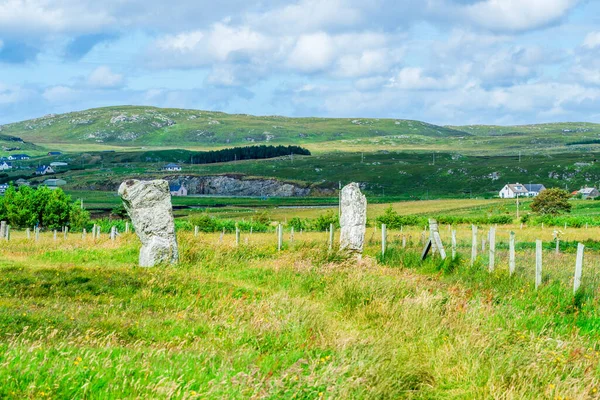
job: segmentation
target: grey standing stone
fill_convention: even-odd
[[[358,183],[350,183],[343,188],[341,194],[341,207],[340,224],[341,228],[340,235],[340,250],[350,251],[351,252],[362,253],[366,228],[367,212],[367,202],[366,198],[361,192]]]
[[[120,185],[119,194],[130,217],[135,231],[142,243],[139,258],[139,264],[143,267],[150,267],[162,263],[177,263],[179,256],[172,210],[171,197],[168,182],[164,180],[143,181],[135,180],[127,180]]]
[[[5,238],[6,236],[6,228],[7,224],[6,221],[1,221],[0,224],[0,236],[1,238]]]

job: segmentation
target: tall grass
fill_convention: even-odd
[[[484,252],[471,268],[469,261],[469,229],[459,228],[459,260],[443,262],[436,257],[420,262],[419,230],[389,231],[390,249],[381,257],[379,241],[371,230],[362,261],[328,250],[325,233],[296,233],[293,243],[286,231],[284,251],[277,252],[275,233],[243,233],[240,247],[235,245],[234,235],[204,234],[179,233],[181,265],[144,269],[136,266],[139,244],[135,235],[123,235],[111,242],[105,235],[96,241],[73,234],[55,242],[50,234],[42,234],[41,241],[26,240],[20,231],[0,247],[0,397],[5,398],[401,398],[510,398],[514,399],[595,398],[599,386],[598,301],[596,276],[600,261],[595,249],[586,254],[584,290],[573,296],[571,285],[573,255],[544,251],[544,284],[537,292],[533,287],[532,251],[526,247],[518,251],[517,274],[508,278],[505,249],[497,250],[497,271],[488,274]],[[548,232],[536,228],[519,233],[522,242]],[[400,235],[413,235],[406,249],[401,248]],[[570,234],[576,238],[590,233],[579,230]],[[506,232],[499,228],[499,242],[503,243]],[[444,241],[449,233],[442,227]]]

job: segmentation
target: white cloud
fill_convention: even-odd
[[[524,31],[539,28],[554,22],[565,16],[580,0],[485,0],[463,7],[461,11],[472,23],[489,29],[503,31]]]
[[[306,72],[314,72],[328,68],[334,59],[335,51],[335,46],[333,41],[329,35],[323,32],[313,34],[303,35],[299,37],[295,45],[288,58],[287,63],[291,68]]]
[[[267,31],[279,34],[292,34],[313,33],[321,30],[339,27],[349,27],[356,26],[363,18],[360,8],[352,4],[347,0],[301,0],[295,4],[289,4],[282,7],[273,9],[263,13],[253,13],[248,16],[248,23],[257,27],[263,27]]]
[[[73,101],[77,99],[80,93],[72,88],[65,86],[59,85],[57,86],[53,86],[45,89],[42,94],[42,97],[49,102],[54,103],[68,103]]]
[[[3,0],[0,4],[0,32],[8,32],[13,35],[17,34],[31,36],[46,32],[50,33],[73,32],[77,33],[88,32],[112,25],[116,22],[116,18],[110,15],[101,7],[90,7],[90,3],[73,0],[61,0],[57,1],[45,0]]]
[[[600,46],[600,31],[594,31],[596,32],[591,32],[587,34],[583,42],[583,47],[587,48],[588,49],[594,49]]]
[[[124,79],[123,75],[115,73],[107,66],[100,66],[91,72],[87,79],[87,84],[92,87],[97,88],[104,89],[115,88],[119,87],[123,85]]]
[[[0,81],[0,105],[9,105],[18,103],[26,101],[29,98],[34,95],[34,91],[22,87],[17,85],[4,84]]]
[[[407,67],[403,68],[393,77],[389,80],[388,87],[409,90],[446,90],[455,88],[462,84],[466,84],[468,80],[467,76],[470,69],[470,65],[466,64],[456,70],[453,74],[436,77],[426,74],[422,68],[418,67]]]

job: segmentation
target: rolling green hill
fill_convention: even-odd
[[[288,144],[345,140],[396,135],[408,137],[412,135],[441,138],[450,137],[461,137],[468,134],[457,130],[416,121],[388,119],[291,118],[276,116],[233,115],[219,112],[130,106],[95,109],[58,115],[48,115],[40,118],[2,126],[2,132],[36,143],[46,144],[69,143],[73,144],[96,143],[138,146],[217,146],[265,143]]]

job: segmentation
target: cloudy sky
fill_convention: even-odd
[[[407,118],[442,124],[510,124],[561,121],[600,121],[600,2],[588,0],[351,0],[219,0],[0,0],[0,124],[43,115],[110,105],[134,104],[205,109],[264,115]]]

